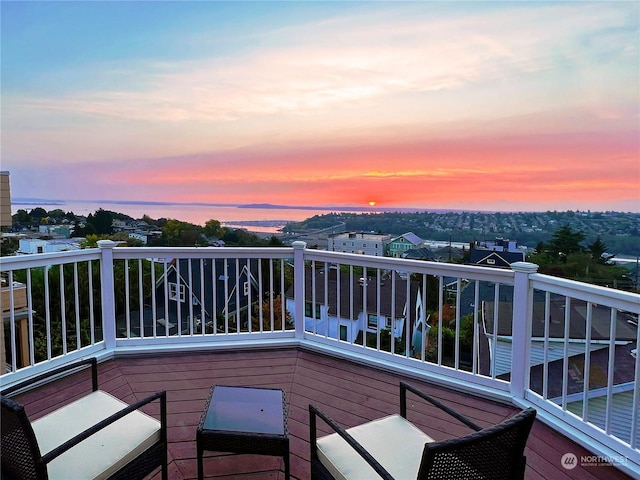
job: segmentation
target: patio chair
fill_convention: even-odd
[[[350,428],[346,430],[315,406],[309,405],[310,425],[311,479],[358,479],[367,480],[375,478],[406,480],[411,479],[466,479],[523,479],[526,463],[524,448],[537,412],[531,408],[526,409],[497,425],[483,429],[467,418],[428,395],[405,383],[400,383],[400,415],[393,415]],[[408,390],[449,414],[472,429],[474,432],[462,437],[438,441],[427,435],[407,420],[406,398]],[[336,432],[321,438],[317,438],[317,416]]]
[[[142,478],[160,467],[163,480],[167,479],[166,392],[158,392],[130,406],[98,388],[97,360],[92,358],[67,365],[4,389],[1,394],[1,453],[2,479],[27,480],[68,479],[137,479]],[[8,396],[33,384],[81,369],[91,364],[92,392],[34,421],[29,419],[23,406]],[[160,401],[160,421],[138,409],[154,401]]]

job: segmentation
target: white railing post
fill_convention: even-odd
[[[304,298],[305,290],[305,274],[304,251],[306,247],[306,242],[302,241],[295,241],[291,244],[294,250],[294,283],[295,335],[297,339],[302,339],[304,335],[304,326],[305,320],[304,316],[305,312]]]
[[[533,307],[533,291],[530,287],[529,275],[537,272],[538,265],[527,262],[516,262],[510,265],[515,274],[514,279],[513,306],[512,331],[512,355],[510,385],[510,391],[513,398],[524,399],[525,391],[528,386],[530,359],[530,347]],[[497,327],[493,329],[497,332]]]
[[[109,240],[100,240],[96,243],[101,250],[101,263],[100,267],[101,281],[101,295],[103,334],[106,350],[109,351],[115,350],[116,342],[115,296],[114,293],[114,272],[113,249],[119,243]]]

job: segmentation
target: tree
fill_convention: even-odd
[[[434,312],[431,318],[433,323],[439,323],[442,319],[442,323],[446,326],[455,319],[455,309],[450,305],[445,302],[442,306],[442,312],[438,311]]]
[[[528,261],[539,265],[539,272],[546,274],[588,283],[617,288],[630,288],[630,282],[625,280],[626,268],[608,262],[604,255],[607,247],[599,238],[584,250],[566,254],[559,252],[551,252],[547,250],[541,253],[537,252],[528,257]]]
[[[265,259],[261,259],[262,286],[263,284],[265,289],[264,296],[266,297],[272,294],[275,296],[284,295],[288,289],[292,286],[294,281],[293,266],[283,261]],[[284,285],[282,285],[280,279],[284,277]],[[269,290],[273,287],[273,293]]]
[[[273,298],[273,305],[269,299],[262,301],[262,331],[280,330],[282,329],[283,307],[282,297],[279,295]],[[260,318],[260,314],[257,306],[256,305],[252,319],[252,331],[261,331]],[[290,312],[284,308],[285,329],[291,329],[293,326]],[[272,310],[273,312],[273,328],[271,322]]]
[[[46,210],[40,207],[36,207],[29,212],[29,214],[31,218],[31,222],[34,223],[41,223],[41,219],[45,218],[49,215],[48,214]]]
[[[25,209],[19,209],[12,217],[12,222],[22,224],[30,224],[32,220],[31,221],[31,216],[29,215]]]
[[[222,238],[227,245],[238,246],[263,246],[265,242],[257,235],[248,231],[244,229],[240,228],[241,229],[226,229],[225,228],[226,232]]]
[[[113,233],[113,229],[112,225],[113,219],[113,212],[106,211],[100,208],[95,213],[95,215],[90,214],[87,218],[87,223],[92,225],[95,229],[95,233],[100,234],[109,234]]]
[[[19,242],[17,238],[13,237],[6,237],[1,239],[0,240],[0,256],[9,256],[14,254],[19,248]]]
[[[151,217],[146,214],[144,214],[141,220],[150,225],[154,225],[156,222]]]
[[[276,247],[280,247],[284,246],[283,242],[276,235],[272,235],[267,239],[268,245],[269,246]]]
[[[585,236],[581,231],[573,231],[571,227],[565,224],[553,233],[552,237],[547,245],[547,251],[551,254],[557,257],[565,257],[570,254],[581,252],[585,249],[579,244],[584,240]]]
[[[439,332],[441,329],[442,343],[442,360],[444,365],[453,365],[454,363],[453,359],[455,339],[455,330],[438,324],[433,326],[429,331],[427,344],[426,357],[428,362],[437,362],[438,358],[439,346],[438,347]]]
[[[219,239],[223,237],[226,231],[226,228],[222,227],[219,221],[214,219],[211,219],[206,222],[204,227],[203,232],[207,237],[212,238]]]
[[[94,234],[89,234],[85,236],[85,241],[81,243],[81,247],[84,248],[93,248],[97,247],[97,242],[99,239],[98,235]]]
[[[379,331],[380,341],[380,350],[391,352],[391,339],[392,337],[390,328],[384,328]],[[368,347],[373,348],[377,348],[378,342],[377,334],[372,332],[366,332],[366,342]],[[394,348],[393,352],[401,354],[405,353],[405,345],[404,338],[394,338]]]
[[[606,263],[609,258],[612,257],[605,258],[604,255],[607,251],[607,247],[605,243],[600,240],[602,239],[598,236],[596,240],[592,243],[587,246],[588,250],[591,254],[592,259],[599,263]]]
[[[61,209],[55,209],[48,212],[48,217],[51,219],[55,220],[56,223],[59,223],[64,217],[65,219],[65,212]]]
[[[99,316],[101,298],[99,294],[100,276],[99,265],[96,261],[91,263],[91,272],[93,289],[89,289],[89,262],[79,262],[76,267],[70,264],[31,269],[32,306],[34,321],[34,353],[36,362],[47,360],[49,347],[53,356],[61,355],[65,346],[67,351],[72,351],[89,344],[91,339],[90,322],[90,309],[89,296],[93,297],[94,314]],[[18,270],[15,275],[16,281],[27,283],[26,270]],[[96,341],[100,341],[101,331],[98,326],[101,321],[96,317]],[[62,304],[61,271],[64,285],[64,305]],[[75,299],[76,291],[76,273],[77,275],[77,292],[79,301],[76,309]],[[49,297],[45,297],[45,280],[48,285]],[[63,311],[65,322],[61,321]]]
[[[202,227],[186,222],[178,221],[180,220],[171,219],[166,222],[162,229],[162,243],[168,246],[191,246],[202,245],[205,243],[202,238]]]
[[[132,310],[138,310],[141,296],[143,300],[150,297],[155,286],[152,282],[152,274],[151,269],[153,264],[155,272],[155,279],[158,279],[163,273],[163,268],[161,264],[157,263],[153,263],[148,260],[139,259],[126,261],[120,260],[114,262],[114,291],[116,316],[122,315],[126,313],[127,293],[126,294],[127,283],[124,279],[128,278],[129,296],[128,294],[129,308]],[[140,275],[142,279],[142,292],[139,288],[139,279]]]

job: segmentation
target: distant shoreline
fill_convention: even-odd
[[[381,207],[345,205],[347,206],[331,205],[312,206],[308,205],[286,205],[265,203],[249,204],[225,203],[193,202],[142,201],[128,200],[75,200],[47,199],[20,197],[17,197],[12,200],[12,205],[56,205],[60,206],[72,203],[102,204],[119,205],[148,206],[188,206],[211,207],[222,207],[248,209],[298,210],[346,211],[363,212],[408,212],[414,212],[427,211],[423,208],[403,207],[385,208]]]
[[[141,206],[204,207],[219,207],[245,209],[286,210],[309,210],[333,212],[387,213],[417,213],[421,212],[440,213],[545,213],[545,210],[487,210],[458,208],[396,207],[358,206],[348,205],[322,205],[318,206],[302,205],[288,205],[264,203],[243,204],[231,203],[185,202],[151,201],[121,200],[85,200],[48,199],[25,197],[13,197],[11,206],[62,206],[75,203]],[[588,210],[576,210],[576,212],[587,211],[594,213],[606,213],[606,211],[598,212]],[[615,211],[610,213],[640,213],[636,212]],[[569,212],[574,210],[565,210]]]

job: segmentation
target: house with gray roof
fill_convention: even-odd
[[[412,249],[420,247],[425,241],[412,232],[408,232],[390,240],[388,244],[388,256],[396,258],[402,258],[406,252]]]
[[[133,309],[127,314],[117,315],[116,322],[118,331],[124,336],[128,330],[129,335],[140,336],[142,322],[143,336],[184,334],[193,332],[198,333],[213,333],[214,331],[235,332],[246,330],[252,307],[260,299],[257,276],[257,261],[250,259],[241,259],[236,262],[223,259],[168,259],[166,272],[158,277],[153,294],[143,300],[143,310],[141,316],[139,309]]]
[[[437,261],[437,257],[431,249],[427,247],[419,247],[407,251],[403,257],[407,259],[427,261]]]
[[[364,335],[374,335],[387,328],[393,338],[400,339],[413,338],[413,332],[428,332],[426,313],[424,309],[419,284],[410,281],[407,293],[407,281],[402,279],[396,271],[390,271],[381,275],[378,289],[378,275],[358,278],[347,272],[340,272],[334,266],[327,270],[306,268],[305,273],[305,330],[350,342],[361,342]],[[286,294],[287,309],[295,321],[294,295],[293,286]]]
[[[637,347],[637,317],[621,311],[615,312],[615,339],[611,346],[611,309],[591,305],[591,332],[586,331],[588,306],[586,302],[575,300],[569,305],[570,311],[566,313],[566,302],[558,296],[550,299],[548,311],[548,323],[545,319],[545,302],[541,299],[534,299],[532,325],[530,386],[533,391],[561,405],[566,400],[566,410],[581,417],[586,397],[588,421],[604,429],[608,421],[610,430],[618,437],[630,442],[633,430],[630,422],[635,404],[634,394]],[[483,302],[482,314],[487,348],[479,348],[482,355],[495,355],[495,369],[497,378],[509,379],[511,364],[512,309],[510,304],[501,305],[498,310],[498,321],[496,326],[493,302]],[[612,411],[617,412],[610,419],[605,418],[607,402],[613,402],[616,406]],[[491,373],[488,361],[480,361],[481,368],[485,374]],[[640,429],[636,429],[635,443],[640,444]],[[588,370],[585,362],[587,350],[589,354]],[[565,318],[569,319],[569,328],[565,329]],[[611,375],[612,379],[611,390],[608,384]],[[545,344],[545,331],[549,333]],[[585,341],[590,333],[590,343]],[[565,361],[565,347],[568,355]],[[497,334],[494,342],[494,330]]]
[[[564,357],[565,337],[565,302],[561,296],[551,296],[548,313],[549,319],[548,326],[545,325],[545,298],[534,298],[532,321],[531,366],[543,364],[545,357],[545,328],[548,328],[548,339],[546,353],[548,361],[553,361]],[[484,330],[488,342],[492,344],[494,335],[497,335],[495,340],[495,376],[511,372],[512,338],[512,302],[500,301],[497,310],[498,323],[495,322],[496,312],[494,301],[483,301],[481,313]],[[568,338],[568,348],[569,356],[585,352],[587,316],[587,302],[575,300],[570,304]],[[590,335],[592,351],[607,347],[609,343],[610,333],[610,309],[593,305],[591,311],[591,330]],[[630,323],[624,312],[617,312],[615,341],[617,345],[624,345],[637,340],[637,325]],[[489,375],[494,372],[484,372]]]

